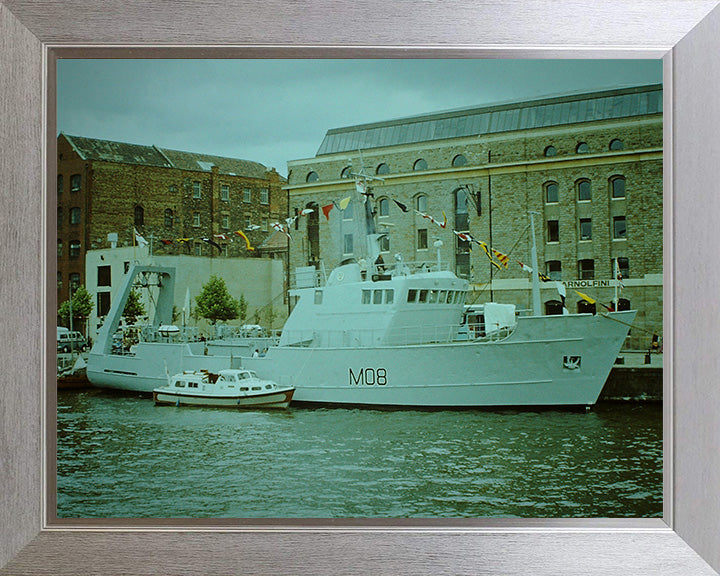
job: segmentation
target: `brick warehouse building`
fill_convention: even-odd
[[[152,244],[153,253],[160,255],[189,255],[222,257],[275,256],[283,249],[247,251],[245,241],[232,233],[238,229],[245,231],[253,246],[262,245],[274,232],[270,223],[287,217],[287,194],[282,188],[286,181],[274,170],[250,161],[60,134],[57,143],[57,263],[58,303],[68,299],[68,284],[85,285],[85,254],[87,250],[109,247],[116,233],[118,246],[133,246],[134,228]],[[221,245],[222,251],[203,241],[204,236]],[[177,239],[191,239],[181,243]]]
[[[574,292],[573,287],[600,302],[609,303],[614,299],[613,270],[616,258],[624,280],[618,307],[639,310],[628,347],[647,349],[652,331],[662,334],[663,174],[662,85],[652,85],[428,114],[409,118],[329,130],[315,157],[288,162],[290,209],[318,208],[307,221],[301,221],[290,251],[291,267],[322,263],[328,271],[346,257],[362,258],[364,242],[358,237],[363,209],[349,174],[362,168],[383,180],[374,184],[374,211],[379,230],[389,233],[380,246],[386,262],[400,252],[405,260],[436,262],[438,249],[442,262],[449,263],[457,274],[470,279],[473,292],[469,302],[499,301],[517,304],[519,308],[531,309],[530,277],[517,262],[530,263],[529,211],[534,211],[539,268],[551,278],[568,283],[566,306],[572,311],[591,311],[595,309]],[[451,230],[465,231],[511,257],[507,269],[493,266],[483,251],[457,238]],[[543,314],[563,311],[555,282],[542,283]],[[447,229],[442,229],[414,212],[415,208],[441,221],[447,214]],[[349,196],[356,199],[342,212],[337,202]],[[321,207],[336,203],[325,218]],[[399,209],[395,200],[409,207],[407,214]]]

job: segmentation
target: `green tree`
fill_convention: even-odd
[[[238,318],[240,311],[240,302],[229,294],[224,280],[216,275],[212,275],[206,284],[203,285],[201,292],[196,298],[196,311],[199,316],[207,319],[213,326],[218,321],[225,321]]]
[[[146,315],[146,309],[140,298],[140,294],[134,289],[129,292],[128,297],[123,313],[123,315],[129,324],[135,324],[138,317]]]
[[[272,304],[269,304],[264,311],[263,317],[267,328],[272,329],[274,321],[277,317],[277,315],[273,308]]]
[[[89,316],[93,309],[93,300],[90,294],[84,286],[79,286],[72,295],[72,310],[73,322],[78,321],[83,321]],[[59,306],[58,314],[65,324],[69,325],[70,313],[70,300],[67,300]]]
[[[241,294],[239,301],[239,312],[238,317],[243,325],[247,319],[248,305],[246,298],[245,300],[244,294]]]

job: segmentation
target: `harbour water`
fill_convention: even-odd
[[[288,411],[241,411],[220,409],[156,407],[148,397],[93,390],[58,392],[57,478],[58,518],[124,517],[191,518],[332,518],[591,517],[662,517],[662,409],[660,403],[600,403],[592,411],[540,410],[387,411],[360,409],[290,407]]]

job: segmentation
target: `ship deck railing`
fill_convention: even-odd
[[[374,266],[368,265],[362,276],[369,280],[388,280],[397,275],[409,275],[426,272],[449,271],[454,271],[454,267],[451,262],[440,261],[439,265],[437,260],[398,261],[393,260]],[[311,267],[305,267],[301,270],[292,271],[290,281],[291,289],[321,287],[325,285],[327,278],[324,267],[322,266],[318,269],[312,270]]]
[[[351,348],[381,346],[402,346],[428,344],[441,344],[457,342],[493,342],[503,340],[513,333],[515,326],[505,327],[486,333],[483,326],[468,325],[469,331],[463,333],[459,324],[452,325],[396,327],[389,329],[329,330],[302,330],[283,333],[283,340],[288,346],[314,348]]]

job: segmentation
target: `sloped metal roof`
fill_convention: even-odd
[[[182,169],[184,170],[209,172],[213,166],[217,166],[220,173],[257,178],[264,178],[267,169],[264,165],[252,161],[195,153],[172,150],[153,146],[141,145],[68,135],[62,134],[82,159]]]
[[[319,155],[453,138],[465,137],[628,117],[662,113],[662,84],[572,95],[435,113],[382,122],[332,129],[328,131],[317,153]]]

